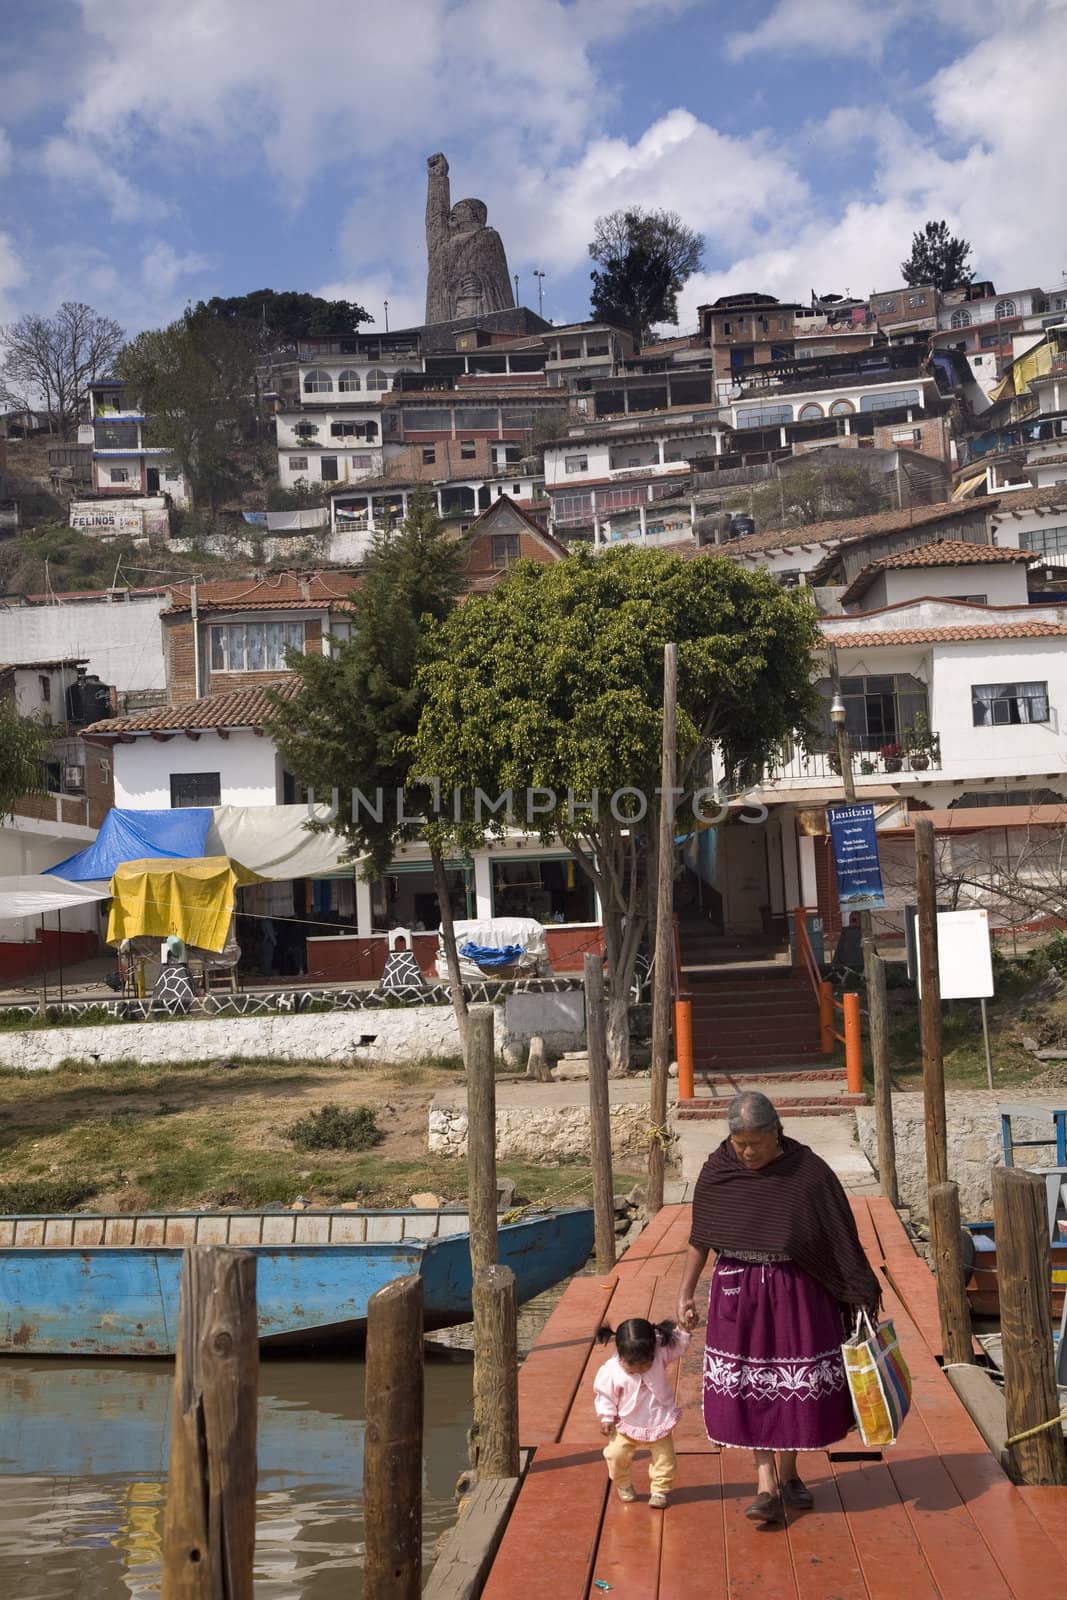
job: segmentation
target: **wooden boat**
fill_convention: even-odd
[[[182,1249],[191,1244],[227,1243],[251,1250],[257,1256],[257,1299],[261,1341],[265,1348],[328,1344],[351,1339],[364,1331],[369,1297],[389,1281],[414,1272],[423,1278],[425,1327],[435,1329],[471,1320],[472,1277],[465,1210],[320,1210],[229,1213],[176,1213],[130,1216],[74,1215],[0,1218],[0,1353],[105,1357],[170,1355],[175,1349]],[[498,1259],[514,1271],[520,1304],[581,1269],[593,1243],[593,1216],[588,1208],[567,1207],[529,1213],[500,1227]]]
[[[1000,1309],[996,1248],[993,1222],[965,1224],[975,1244],[975,1262],[966,1287],[967,1296],[972,1314],[990,1317],[999,1317]],[[1050,1245],[1052,1268],[1052,1308],[1054,1317],[1059,1317],[1063,1310],[1065,1294],[1067,1290],[1067,1239],[1063,1238],[1061,1233],[1061,1240]]]

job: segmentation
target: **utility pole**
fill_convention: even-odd
[[[389,330],[388,312],[389,310],[389,303],[387,299],[384,302],[385,326],[384,330],[387,334]]]
[[[539,316],[543,317],[543,281],[546,275],[542,270],[534,269],[533,274],[538,280],[538,290]]]
[[[677,647],[673,642],[664,646],[664,691],[660,810],[657,861],[657,886],[654,960],[650,1113],[651,1122],[646,1211],[653,1216],[663,1205],[666,1132],[668,1064],[670,1026],[673,925],[672,912],[673,882],[674,797],[676,759],[677,689]]]
[[[878,1169],[882,1190],[894,1207],[898,1204],[894,1128],[893,1124],[889,1059],[888,1025],[883,964],[875,949],[871,911],[860,911],[861,944],[868,1009],[868,1029],[871,1047],[878,1148]],[[829,654],[833,698],[830,713],[835,732],[839,764],[846,803],[855,805],[856,797],[851,746],[846,725],[846,710],[841,693],[837,650],[831,646]]]
[[[918,947],[921,988],[921,1033],[926,1145],[927,1179],[929,1188],[948,1181],[947,1140],[937,922],[935,856],[935,838],[932,821],[920,816],[915,823],[915,840],[918,916]]]

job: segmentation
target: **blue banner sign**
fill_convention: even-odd
[[[873,804],[865,803],[827,808],[837,878],[839,902],[842,912],[884,909],[885,901],[878,852]]]

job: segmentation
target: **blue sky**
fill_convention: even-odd
[[[596,215],[629,203],[670,207],[706,236],[706,266],[681,297],[682,326],[693,325],[699,301],[750,287],[788,297],[892,287],[915,226],[942,216],[973,242],[976,267],[1004,289],[1058,284],[1067,267],[1063,198],[1062,75],[1067,53],[1067,0],[988,0],[979,18],[971,0],[409,0],[378,7],[331,0],[36,0],[32,6],[6,6],[0,46],[0,321],[78,297],[134,330],[173,318],[187,301],[267,286],[337,294],[363,303],[381,327],[386,298],[392,327],[421,319],[425,269],[422,230],[426,155],[442,148],[451,160],[453,197],[484,197],[526,304],[538,304],[533,268],[545,270],[545,314],[560,322],[588,314],[588,242]]]

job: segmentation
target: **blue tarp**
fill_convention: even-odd
[[[480,946],[472,942],[467,942],[459,947],[459,954],[482,968],[494,968],[513,964],[525,955],[524,947],[517,945],[508,945],[498,948]]]
[[[181,808],[161,810],[133,810],[112,808],[105,818],[94,843],[66,860],[47,870],[48,874],[74,882],[101,881],[109,882],[117,867],[127,862],[155,858],[192,859],[204,857],[207,834],[213,817],[211,808]]]

